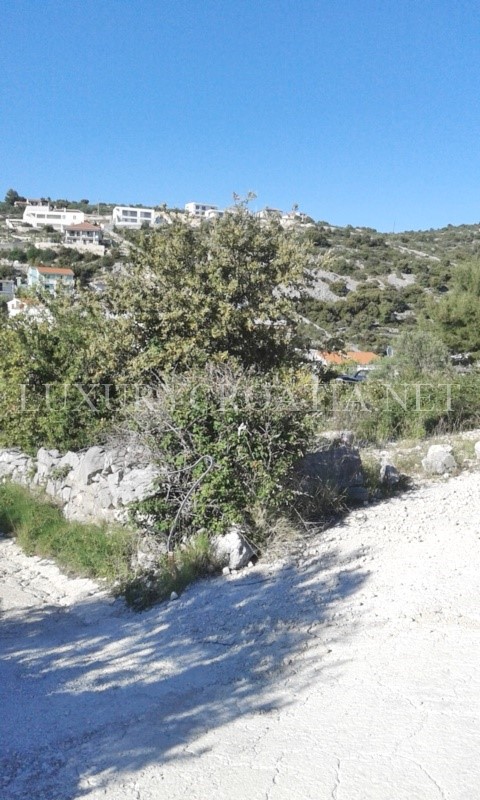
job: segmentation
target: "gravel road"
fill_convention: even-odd
[[[472,471],[358,511],[313,540],[295,563],[261,564],[236,576],[216,578],[189,588],[178,600],[136,616],[90,581],[65,578],[49,561],[24,556],[12,541],[0,538],[1,601],[0,734],[1,742],[0,797],[4,800],[160,800],[417,800],[473,800],[480,795],[480,702],[480,474]]]

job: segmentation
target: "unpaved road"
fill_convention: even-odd
[[[298,564],[260,565],[236,577],[218,578],[190,588],[180,599],[137,616],[99,592],[89,581],[69,581],[47,562],[23,556],[11,541],[1,538],[2,601],[0,696],[1,747],[0,796],[3,800],[160,800],[454,800],[474,800],[480,796],[480,474],[471,472],[352,514],[344,522],[311,542]]]

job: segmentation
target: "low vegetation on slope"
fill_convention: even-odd
[[[304,236],[313,248],[312,266],[314,277],[327,283],[338,299],[326,300],[314,288],[303,302],[303,314],[312,324],[305,329],[321,345],[316,325],[338,338],[381,351],[393,344],[399,331],[416,327],[418,323],[430,318],[436,301],[440,300],[456,286],[457,276],[463,265],[478,264],[480,253],[480,225],[450,226],[444,229],[396,234],[380,234],[372,229],[333,226],[326,223],[318,223],[304,232]]]
[[[62,567],[84,576],[111,581],[126,579],[130,572],[130,562],[133,551],[134,539],[132,533],[125,529],[108,529],[95,525],[89,525],[66,521],[60,510],[55,504],[44,499],[40,494],[34,495],[25,487],[10,483],[0,484],[0,531],[14,535],[27,554],[54,558]]]

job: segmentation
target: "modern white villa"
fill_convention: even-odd
[[[112,213],[112,222],[114,226],[135,229],[139,229],[145,224],[152,226],[160,223],[161,218],[158,212],[152,208],[143,208],[115,206]]]
[[[185,210],[189,215],[200,219],[211,218],[218,216],[220,216],[222,212],[220,212],[217,206],[213,205],[203,204],[194,202],[190,202],[185,204]]]
[[[40,228],[48,225],[59,231],[63,232],[67,226],[83,223],[85,219],[85,213],[77,210],[57,209],[53,208],[49,205],[26,205],[23,215],[23,222],[28,224],[35,228]]]

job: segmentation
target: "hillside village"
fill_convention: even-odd
[[[9,190],[3,203],[4,213],[0,215],[0,300],[6,307],[10,317],[19,313],[36,314],[38,309],[32,299],[22,297],[25,291],[46,290],[54,294],[60,285],[69,290],[74,290],[76,278],[81,284],[102,290],[102,271],[121,267],[128,258],[131,240],[127,233],[150,229],[154,231],[181,221],[197,228],[200,223],[216,221],[234,209],[220,209],[214,205],[192,202],[186,203],[184,209],[168,209],[166,205],[154,208],[142,206],[97,206],[96,212],[85,200],[76,204],[53,202],[46,198],[22,198],[13,190]],[[285,228],[312,225],[313,221],[297,210],[286,212],[266,207],[255,214],[260,220],[269,221],[275,219]]]
[[[449,226],[438,230],[380,233],[370,228],[337,225],[317,220],[295,207],[289,212],[267,207],[253,214],[265,224],[274,220],[309,245],[311,252],[311,281],[299,306],[303,330],[316,350],[336,351],[341,348],[383,354],[391,351],[398,334],[415,328],[419,319],[428,316],[432,303],[449,293],[456,267],[480,254],[480,225]],[[235,208],[222,209],[207,203],[187,202],[183,208],[108,205],[103,203],[94,206],[85,201],[52,201],[46,198],[25,198],[10,189],[0,209],[0,301],[9,314],[36,313],[32,300],[26,302],[22,295],[39,288],[54,292],[58,284],[71,289],[76,285],[103,291],[107,273],[125,268],[132,247],[143,230],[161,230],[180,221],[197,228],[203,224],[213,224]],[[465,348],[455,347],[460,362],[471,348],[467,341]]]

